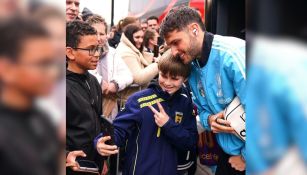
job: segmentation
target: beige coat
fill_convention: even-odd
[[[128,87],[123,91],[126,91],[125,95],[122,95],[126,97],[130,96],[133,93],[139,90],[144,89],[148,86],[149,82],[158,74],[158,67],[157,63],[152,63],[153,55],[146,53],[148,54],[141,53],[129,40],[124,34],[122,34],[120,43],[116,49],[116,54],[120,54],[120,56],[124,61],[127,65],[132,74],[133,78],[133,83],[139,85],[138,87],[132,86],[133,87]]]

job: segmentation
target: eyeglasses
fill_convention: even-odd
[[[97,46],[93,48],[72,48],[75,49],[84,50],[89,51],[89,55],[92,56],[94,56],[96,52],[98,52],[100,57],[104,51],[103,47]]]

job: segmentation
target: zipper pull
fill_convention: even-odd
[[[159,138],[160,137],[161,129],[159,126],[157,132],[157,137]]]

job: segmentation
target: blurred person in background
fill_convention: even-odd
[[[94,13],[89,9],[85,7],[82,11],[81,15],[82,13],[81,17],[83,21],[87,21],[88,18],[94,15]]]
[[[25,2],[27,1],[21,0],[1,0],[0,3],[0,19],[3,19],[12,17],[17,14],[21,16],[23,15],[27,15],[28,13],[28,6],[29,4]]]
[[[159,24],[159,20],[158,17],[154,16],[149,16],[151,17],[147,18],[148,29],[155,30],[153,31],[159,32],[159,28],[160,28]]]
[[[137,18],[133,17],[125,17],[125,18],[119,21],[117,25],[116,30],[114,33],[113,37],[108,39],[109,46],[114,47],[112,48],[117,48],[118,45],[121,39],[121,36],[123,32],[124,31],[126,26],[130,24],[139,24],[139,20]]]
[[[158,34],[160,29],[159,21],[158,17],[154,16],[149,16],[151,17],[147,18],[148,29],[156,31]],[[161,46],[163,45],[164,41],[164,39],[163,38],[159,36],[158,39],[158,45]]]
[[[126,28],[123,34],[122,33],[121,41],[116,49],[116,57],[118,56],[122,58],[128,67],[132,74],[133,80],[133,84],[123,90],[121,94],[121,100],[126,101],[129,96],[134,93],[143,89],[147,88],[149,83],[158,73],[158,66],[157,62],[152,63],[153,59],[153,55],[151,54],[149,55],[143,52],[144,47],[143,42],[144,33],[139,25],[130,24]]]
[[[152,30],[146,30],[144,34],[144,54],[148,54],[153,56],[153,62],[154,62],[161,56],[160,53],[159,46],[157,45],[158,41],[159,34],[156,32]]]
[[[110,39],[114,37],[114,33],[116,32],[116,26],[112,26],[109,33],[107,37],[107,39]]]
[[[158,40],[159,34],[157,32],[150,30],[146,30],[144,34],[144,41],[145,51],[151,53],[155,52],[154,51],[154,47],[157,46],[158,42]]]
[[[189,82],[194,98],[193,100],[197,107],[201,122],[204,128],[208,130],[212,130],[216,135],[217,141],[223,150],[219,156],[219,161],[217,167],[216,174],[224,175],[231,174],[245,174],[245,142],[235,135],[234,129],[230,126],[230,122],[224,119],[224,110],[233,99],[237,96],[245,109],[246,102],[246,86],[245,63],[245,41],[238,38],[215,35],[206,31],[203,23],[197,11],[189,7],[181,7],[175,10],[171,10],[165,18],[160,29],[160,33],[165,39],[167,44],[171,49],[173,55],[180,55],[181,60],[187,65],[192,65],[192,70],[189,78]]]
[[[142,21],[141,23],[141,27],[144,33],[147,29],[148,27],[147,21]]]
[[[66,21],[71,21],[76,19],[77,17],[78,19],[79,11],[80,0],[66,0]]]
[[[100,57],[102,53],[102,48],[99,44],[96,30],[86,22],[76,20],[66,24],[66,54],[68,65],[66,73],[66,116],[67,120],[66,125],[66,160],[67,174],[78,174],[72,171],[80,171],[77,160],[87,160],[95,162],[98,167],[100,173],[102,170],[104,158],[98,153],[93,144],[94,138],[103,130],[100,121],[100,117],[102,114],[102,94],[101,87],[96,78],[87,71],[96,69]],[[107,140],[111,138],[104,138]]]
[[[52,45],[55,51],[55,61],[59,65],[60,71],[60,75],[57,80],[55,86],[50,95],[44,98],[39,98],[37,102],[38,105],[49,114],[52,120],[55,124],[58,130],[58,131],[63,152],[66,139],[66,103],[65,99],[66,95],[66,90],[65,67],[65,23],[65,14],[57,8],[53,6],[41,4],[34,9],[32,13],[33,19],[37,21],[48,31]],[[66,172],[65,171],[65,166],[59,162],[61,167],[62,173]],[[65,159],[65,154],[62,154],[62,163]]]
[[[40,110],[35,104],[35,98],[49,95],[58,78],[60,69],[55,58],[55,51],[47,31],[36,21],[19,17],[15,17],[9,20],[0,22],[0,117],[0,153],[1,151],[0,164],[1,174],[6,175],[24,174],[25,175],[51,175],[58,174],[58,166],[60,159],[60,155],[58,137],[56,130],[48,115]]]
[[[65,34],[66,36],[65,29],[65,14],[58,9],[52,6],[45,6],[41,5],[34,10],[33,15],[33,19],[38,21],[47,30],[51,37],[52,45],[55,50],[56,56],[55,54],[55,59],[62,68],[61,75],[58,80],[55,88],[48,98],[42,100],[44,101],[39,101],[39,103],[43,104],[42,107],[51,113],[54,120],[56,124],[60,124],[60,121],[63,121],[66,115],[65,91],[66,82],[64,74],[65,74]]]
[[[89,71],[99,80],[97,81],[101,84],[103,96],[103,115],[109,118],[114,119],[118,112],[117,101],[118,97],[118,93],[124,89],[132,83],[133,79],[131,73],[129,69],[125,63],[119,55],[115,56],[115,49],[108,46],[107,39],[107,24],[105,21],[105,19],[98,15],[93,16],[88,18],[87,22],[96,29],[99,43],[103,48],[104,51],[101,56],[98,63],[97,69]]]

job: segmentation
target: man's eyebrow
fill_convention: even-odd
[[[168,45],[171,45],[180,40],[181,39],[175,39],[171,41]]]

